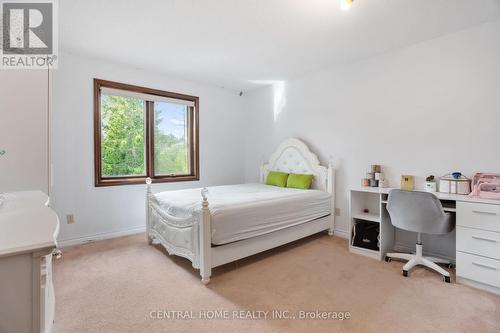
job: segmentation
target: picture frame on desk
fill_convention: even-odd
[[[402,175],[401,178],[401,189],[404,190],[410,191],[414,190],[414,176],[410,175]]]

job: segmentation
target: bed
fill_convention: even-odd
[[[318,158],[302,141],[292,138],[283,142],[271,156],[268,163],[260,165],[260,183],[220,186],[153,193],[151,187],[151,179],[146,179],[146,208],[147,236],[150,244],[162,244],[169,254],[185,257],[191,261],[194,268],[200,270],[201,280],[206,285],[210,280],[212,268],[276,247],[325,230],[332,236],[334,228],[334,170],[331,164],[327,167],[320,165]],[[277,187],[263,184],[269,171],[277,171],[315,175],[310,190]]]

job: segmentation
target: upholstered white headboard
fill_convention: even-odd
[[[334,171],[331,164],[327,167],[321,166],[318,157],[310,151],[306,144],[300,140],[295,138],[289,138],[280,144],[276,151],[271,155],[268,164],[262,164],[260,174],[261,178],[261,182],[265,182],[265,180],[269,171],[278,171],[290,173],[307,174],[314,174],[312,188],[328,192],[333,195],[334,191]]]

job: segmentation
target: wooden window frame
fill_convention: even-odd
[[[165,91],[122,83],[98,79],[94,79],[94,172],[95,187],[126,185],[141,184],[145,183],[146,178],[151,178],[153,183],[196,181],[200,180],[199,173],[199,97]],[[142,176],[131,176],[103,177],[102,173],[101,134],[101,87],[111,88],[157,96],[177,99],[189,101],[194,103],[194,107],[189,107],[188,122],[189,133],[188,137],[190,168],[190,174],[184,175],[162,175],[156,176],[154,172],[154,116],[153,103],[150,101],[145,101],[146,106],[145,115],[145,167],[146,175]]]

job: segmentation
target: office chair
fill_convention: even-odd
[[[416,254],[396,253],[387,253],[385,260],[390,262],[392,258],[407,260],[409,261],[403,266],[403,276],[407,277],[409,270],[418,265],[423,265],[441,274],[445,282],[450,283],[450,273],[436,264],[446,264],[451,267],[450,261],[444,259],[432,257],[422,256],[422,247],[421,234],[445,234],[453,231],[455,224],[454,217],[449,213],[445,213],[441,203],[437,197],[431,193],[414,191],[390,190],[387,207],[393,225],[397,228],[417,233]]]

